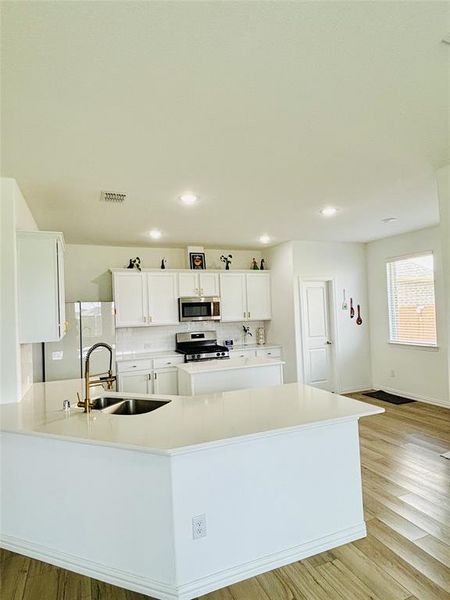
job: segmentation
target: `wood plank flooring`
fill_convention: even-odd
[[[203,596],[201,600],[450,600],[450,461],[440,457],[439,453],[450,450],[450,410],[421,403],[414,403],[396,406],[354,393],[353,397],[386,408],[385,414],[360,420],[363,486],[368,536],[360,540]],[[147,596],[131,592],[3,550],[1,556],[1,600],[148,600]]]

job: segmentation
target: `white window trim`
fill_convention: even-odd
[[[398,346],[406,348],[416,349],[428,351],[439,351],[439,333],[437,329],[437,313],[436,316],[436,344],[423,344],[412,342],[404,342],[406,341],[399,342],[391,339],[390,310],[390,290],[388,285],[387,276],[386,278],[386,287],[387,285],[386,294],[387,303],[388,325],[388,332],[389,338],[387,344],[393,346]],[[437,312],[436,297],[436,282],[435,275],[436,273],[434,252],[431,248],[426,250],[385,258],[385,275],[387,275],[387,268],[388,264],[397,261],[406,260],[421,256],[431,255],[433,258],[433,274],[435,298],[435,309]]]

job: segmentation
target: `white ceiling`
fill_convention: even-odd
[[[439,42],[450,30],[448,2],[3,2],[3,174],[16,178],[41,229],[63,230],[67,241],[75,243],[177,245],[195,242],[222,247],[255,247],[260,234],[269,233],[276,242],[292,239],[365,241],[438,223],[438,209],[433,172],[449,160],[448,95],[449,47]],[[99,201],[100,190],[127,192],[128,198],[124,205],[108,205]],[[202,200],[196,208],[181,207],[176,197],[185,190],[196,191]],[[317,212],[328,203],[340,208],[338,216],[326,220]],[[148,240],[147,231],[156,227],[165,233],[159,242]],[[381,218],[398,217],[395,223],[383,224]]]

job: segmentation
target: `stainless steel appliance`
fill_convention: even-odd
[[[179,300],[179,321],[220,321],[221,316],[220,311],[220,297],[181,297]]]
[[[110,302],[75,302],[66,304],[67,334],[58,342],[49,342],[44,344],[44,381],[48,381],[84,378],[85,358],[90,347],[99,342],[106,342],[115,350],[116,341],[115,337],[114,304]],[[91,366],[92,372],[103,372],[108,370],[109,361],[106,353],[96,351],[91,357]],[[113,371],[116,358],[113,357]]]
[[[218,345],[215,331],[205,331],[201,332],[176,333],[176,351],[185,355],[185,362],[189,362],[216,359],[225,359],[229,358],[229,351],[226,346]]]

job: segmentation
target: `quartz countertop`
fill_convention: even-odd
[[[116,356],[115,358],[116,362],[120,362],[132,360],[147,359],[151,359],[163,357],[179,356],[175,349],[171,350],[138,351],[120,352],[116,352]],[[269,344],[259,345],[255,343],[253,344],[236,344],[228,349],[231,351],[253,350],[264,349],[282,348],[281,346],[276,344]]]
[[[119,397],[127,397],[170,400],[168,404],[150,413],[130,416],[109,414],[107,409],[86,414],[76,406],[76,392],[83,392],[83,380],[68,380],[34,384],[21,401],[0,406],[0,431],[54,438],[75,442],[136,449],[145,452],[168,455],[204,450],[215,446],[236,443],[354,419],[384,412],[382,408],[311,387],[296,383],[213,394],[195,397],[142,395],[118,393]],[[69,399],[73,407],[68,411],[63,411],[62,406],[64,399]],[[114,391],[96,395],[115,395]]]
[[[258,357],[245,357],[241,358],[217,359],[203,361],[184,363],[176,365],[177,368],[191,374],[203,373],[207,372],[220,371],[260,367],[265,367],[285,364],[282,360],[276,358]]]

